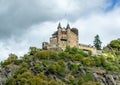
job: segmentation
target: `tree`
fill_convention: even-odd
[[[30,47],[29,50],[30,52],[29,53],[30,55],[34,55],[37,51],[38,49],[35,47]]]
[[[115,55],[120,55],[120,39],[116,39],[118,40],[112,40],[106,47],[105,46],[103,50],[106,52],[109,52],[114,54]]]
[[[101,50],[101,46],[102,42],[101,42],[98,34],[93,38],[95,38],[93,42],[95,47],[97,50]]]
[[[4,61],[3,65],[8,65],[12,63],[14,63],[14,60],[15,62],[18,58],[16,55],[11,53],[10,55],[9,53],[9,58],[8,56],[7,60]]]

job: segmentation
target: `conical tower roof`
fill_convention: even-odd
[[[58,29],[61,28],[61,23],[59,21],[58,28]]]
[[[70,25],[68,23],[66,29],[70,29]]]

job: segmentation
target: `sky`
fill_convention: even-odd
[[[69,23],[71,28],[74,27],[79,29],[79,43],[85,44],[89,44],[93,45],[94,37],[97,33],[99,35],[102,42],[102,46],[104,47],[105,46],[112,40],[120,38],[120,0],[0,0],[0,61],[7,59],[8,55],[11,53],[15,54],[20,57],[21,56],[22,56],[29,51],[29,47],[31,46],[35,46],[36,47],[41,48],[42,42],[46,41],[49,42],[49,38],[53,32],[54,33],[57,29],[58,23],[61,22],[62,27],[67,27],[65,26]]]

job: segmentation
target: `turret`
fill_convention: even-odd
[[[59,21],[58,28],[57,29],[61,28],[61,25]]]
[[[62,28],[60,22],[59,23],[57,28],[58,30],[58,34],[61,32]]]
[[[70,29],[70,25],[68,23],[66,29]]]
[[[71,33],[70,32],[70,25],[68,23],[66,27],[67,34]]]
[[[60,44],[61,34],[62,28],[60,22],[59,22],[58,26],[57,30],[58,28],[57,33],[58,31],[57,38],[57,42],[58,44],[57,43],[58,48]]]

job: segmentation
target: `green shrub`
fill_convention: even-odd
[[[50,59],[50,52],[48,51],[38,51],[37,53],[36,51],[35,57],[39,59],[39,60],[42,59]]]
[[[20,60],[14,60],[14,64],[17,65],[19,65],[23,62]]]
[[[58,53],[56,52],[50,52],[50,59],[58,60]]]
[[[85,80],[86,81],[92,81],[93,79],[93,74],[91,73],[86,73]]]
[[[78,48],[73,47],[73,49],[72,47],[69,53],[71,54],[75,54],[78,53]]]
[[[27,67],[29,67],[28,63],[24,62],[22,62],[21,67],[29,68]]]
[[[38,49],[35,47],[30,47],[29,50],[29,54],[31,55],[35,55],[35,53],[36,53]]]
[[[74,61],[81,61],[83,58],[84,57],[80,54],[75,54],[70,58]]]
[[[35,70],[39,73],[43,71],[43,67],[41,66],[39,66],[41,65],[37,63],[36,65],[35,63]]]
[[[79,65],[74,64],[69,62],[68,64],[68,68],[71,72],[72,71],[73,74],[78,72],[79,70]]]
[[[8,78],[8,80],[7,80],[5,85],[16,85],[16,82],[14,78]]]
[[[63,59],[66,60],[69,55],[69,53],[65,52],[60,52],[59,54],[58,52],[59,59]]]
[[[70,52],[71,49],[70,46],[66,46],[65,52]]]

